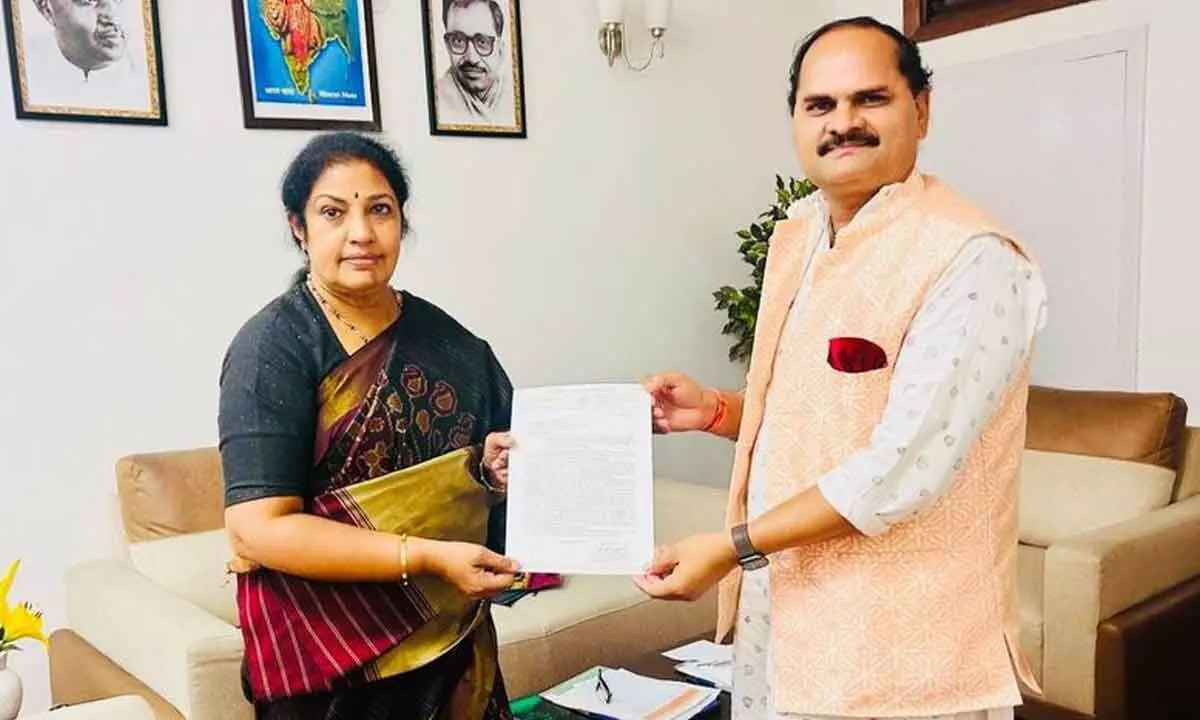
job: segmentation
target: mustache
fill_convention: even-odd
[[[469,61],[465,61],[458,66],[460,71],[473,70],[482,73],[486,73],[487,69],[482,65]]]
[[[844,134],[834,132],[831,137],[820,144],[817,149],[818,156],[823,157],[832,151],[846,145],[870,147],[877,147],[880,143],[879,137],[865,130],[859,129],[853,129]]]
[[[115,19],[108,16],[102,16],[98,19],[96,29],[100,32],[113,32],[125,35],[124,27]]]

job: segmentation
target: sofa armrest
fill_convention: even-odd
[[[64,706],[28,716],[26,720],[156,720],[150,705],[144,699],[134,695],[123,695],[111,698],[69,706]]]
[[[1135,720],[1139,718],[1168,718],[1183,717],[1195,711],[1195,674],[1200,665],[1200,575],[1149,599],[1102,622],[1098,630],[1096,716],[1105,720]]]
[[[1043,690],[1047,700],[1088,714],[1094,711],[1097,628],[1101,622],[1200,573],[1200,496],[1159,509],[1128,521],[1100,529],[1055,544],[1047,549],[1044,576],[1044,649]]]
[[[252,709],[242,696],[240,676],[243,645],[241,631],[153,582],[122,561],[98,560],[72,567],[66,578],[67,618],[73,629],[96,649],[155,691],[191,720],[252,718]]]

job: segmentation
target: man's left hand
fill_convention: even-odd
[[[649,596],[658,599],[689,602],[697,600],[737,566],[737,555],[730,537],[726,532],[690,536],[672,546],[659,548],[645,575],[633,578],[634,583]]]

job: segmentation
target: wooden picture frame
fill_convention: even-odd
[[[1088,2],[1092,0],[904,0],[904,32],[915,41],[926,41],[1023,17]]]
[[[284,0],[231,0],[244,127],[251,129],[352,130],[376,132],[382,130],[372,5],[371,0],[316,0],[301,7],[311,15],[312,34],[298,33],[286,24],[292,21],[284,10]],[[297,39],[308,42],[298,51],[292,47]]]
[[[476,0],[472,2],[451,4],[451,0],[421,0],[430,132],[434,136],[458,136],[527,138],[527,131],[520,0]],[[462,51],[451,47],[450,34],[456,32],[463,36],[469,31],[473,38],[463,41]],[[488,97],[484,83],[500,88]],[[486,45],[489,37],[492,44],[491,53]]]
[[[166,126],[167,110],[157,0],[127,0],[121,4],[105,0],[83,5],[74,0],[0,0],[2,4],[16,118],[25,119]]]

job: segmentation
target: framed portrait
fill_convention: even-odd
[[[232,0],[244,124],[245,128],[320,130],[344,129],[379,131],[381,127],[371,0]]]
[[[925,41],[995,24],[1034,14],[1082,3],[1091,0],[904,0],[904,19],[905,33],[917,41]]]
[[[526,122],[519,0],[421,0],[425,42],[430,131],[433,135],[451,135],[526,138]]]
[[[157,0],[2,0],[15,110],[17,118],[73,121],[167,125],[167,111],[157,7]]]

